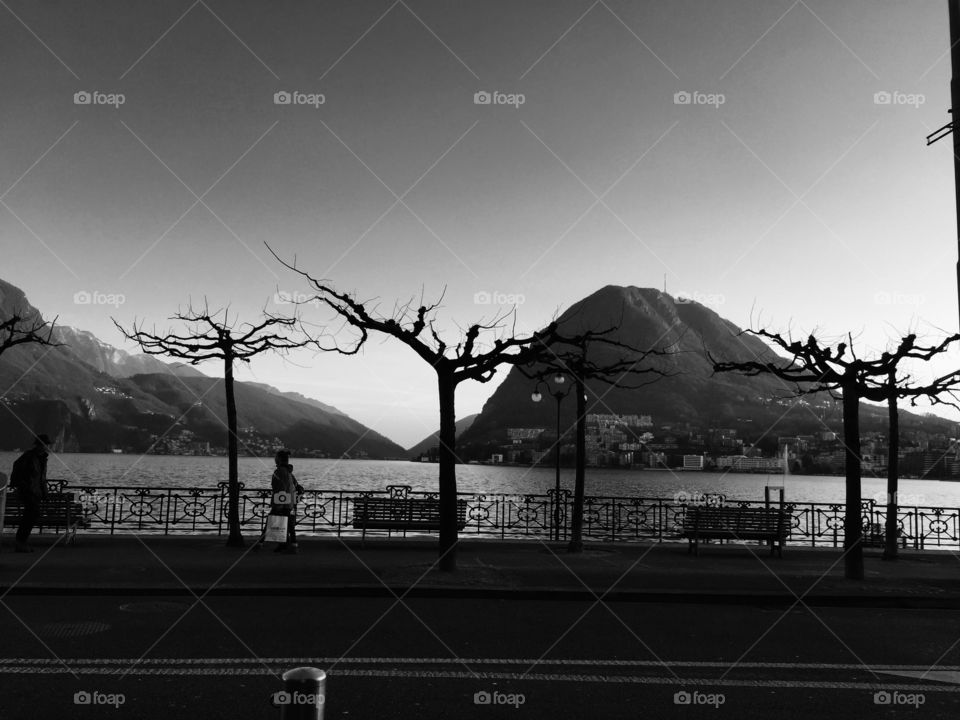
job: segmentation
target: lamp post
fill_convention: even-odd
[[[560,458],[561,440],[560,409],[563,398],[567,396],[572,388],[569,388],[565,391],[558,390],[547,391],[557,402],[556,427],[557,431],[555,471],[555,488],[553,534],[553,540],[560,541],[560,506],[561,498],[560,475]],[[565,377],[558,372],[553,379],[555,385],[562,386],[565,382]],[[542,399],[542,394],[536,388],[531,395],[532,402],[539,403]]]

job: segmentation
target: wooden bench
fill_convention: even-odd
[[[37,532],[46,529],[52,529],[57,533],[63,531],[67,536],[67,545],[75,542],[77,529],[86,523],[82,504],[75,499],[74,493],[48,493],[47,498],[40,503],[40,515],[36,524]],[[3,521],[4,527],[8,526],[17,529],[22,515],[22,503],[16,491],[6,493]]]
[[[419,530],[438,531],[440,527],[440,505],[438,499],[407,498],[357,497],[353,501],[353,510],[352,527],[362,529],[364,540],[367,529],[403,530],[404,534],[409,530]],[[457,500],[457,529],[462,530],[466,524],[466,514],[467,504],[465,500]]]
[[[771,556],[775,551],[782,556],[782,546],[789,534],[790,522],[790,513],[773,508],[705,507],[688,508],[682,536],[688,538],[688,551],[698,555],[699,540],[715,539],[724,540],[759,540],[769,543]]]

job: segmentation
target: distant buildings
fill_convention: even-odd
[[[760,438],[755,445],[745,441],[736,428],[701,428],[688,423],[677,423],[655,426],[651,414],[607,414],[586,415],[585,462],[590,467],[629,467],[670,468],[691,471],[709,470],[782,474],[787,467],[792,474],[843,474],[845,465],[845,447],[835,431],[825,430],[811,434]],[[941,434],[915,433],[901,439],[899,455],[900,473],[904,477],[960,478],[960,441]],[[565,434],[559,449],[555,432],[542,427],[507,429],[507,441],[494,453],[502,462],[524,464],[553,464],[559,453],[562,464],[572,465],[576,459],[572,432]],[[887,470],[889,446],[884,433],[871,432],[860,437],[863,475],[884,476]]]

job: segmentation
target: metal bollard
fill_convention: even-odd
[[[284,689],[272,695],[272,705],[281,709],[281,720],[323,720],[324,714],[326,673],[322,670],[309,667],[299,667],[283,673]]]

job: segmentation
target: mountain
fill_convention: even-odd
[[[420,456],[439,446],[439,430],[406,450],[405,455],[414,458]],[[456,436],[459,438],[473,423],[479,415],[475,413],[467,416],[461,419],[456,422]]]
[[[58,450],[104,452],[117,448],[132,452],[202,452],[207,447],[224,448],[226,444],[226,413],[223,380],[205,376],[189,366],[168,365],[151,356],[130,354],[106,344],[88,332],[71,328],[55,328],[53,339],[64,344],[58,348],[31,344],[15,346],[0,355],[0,386],[6,390],[0,399],[6,412],[0,414],[0,451],[29,445],[31,431],[49,433]],[[279,443],[296,452],[334,456],[402,457],[404,449],[328,405],[258,384],[237,382],[235,386],[242,451],[267,454]],[[0,280],[0,317],[9,317],[15,310],[28,318],[43,319],[17,287]]]
[[[116,378],[123,378],[146,373],[168,373],[185,377],[207,377],[204,373],[185,363],[167,363],[160,360],[155,356],[146,354],[131,354],[121,349],[112,346],[100,340],[90,332],[69,327],[57,325],[53,331],[53,340],[68,346],[74,355],[99,371]]]
[[[320,401],[295,392],[285,392],[267,384],[261,383],[247,382],[246,385],[259,388],[269,393],[277,396],[286,398],[318,408],[328,413],[345,416],[345,413],[333,406],[323,403]]]
[[[840,431],[840,407],[825,395],[808,396],[802,404],[788,398],[792,388],[770,375],[747,377],[734,373],[713,374],[708,352],[717,359],[741,360],[777,357],[770,348],[755,336],[741,334],[741,329],[703,305],[648,288],[607,286],[575,304],[558,319],[563,330],[616,328],[610,336],[636,348],[671,346],[672,354],[646,363],[673,375],[656,380],[651,375],[625,378],[625,382],[651,382],[640,389],[613,387],[589,380],[587,413],[652,415],[654,433],[663,436],[662,426],[737,429],[740,437],[756,438],[763,435],[763,442],[776,444],[777,435],[811,434],[826,429]],[[457,445],[465,458],[488,458],[492,447],[507,444],[507,427],[539,427],[553,430],[556,423],[556,406],[546,394],[540,404],[530,401],[535,383],[514,368],[485,404],[479,416]],[[933,416],[919,416],[901,410],[901,431],[924,429],[942,433],[956,424]],[[886,408],[863,404],[860,423],[863,431],[886,430]],[[566,429],[575,423],[575,403],[572,398],[561,403],[561,423]],[[596,344],[590,350],[591,359],[614,359],[620,355],[617,350]]]

